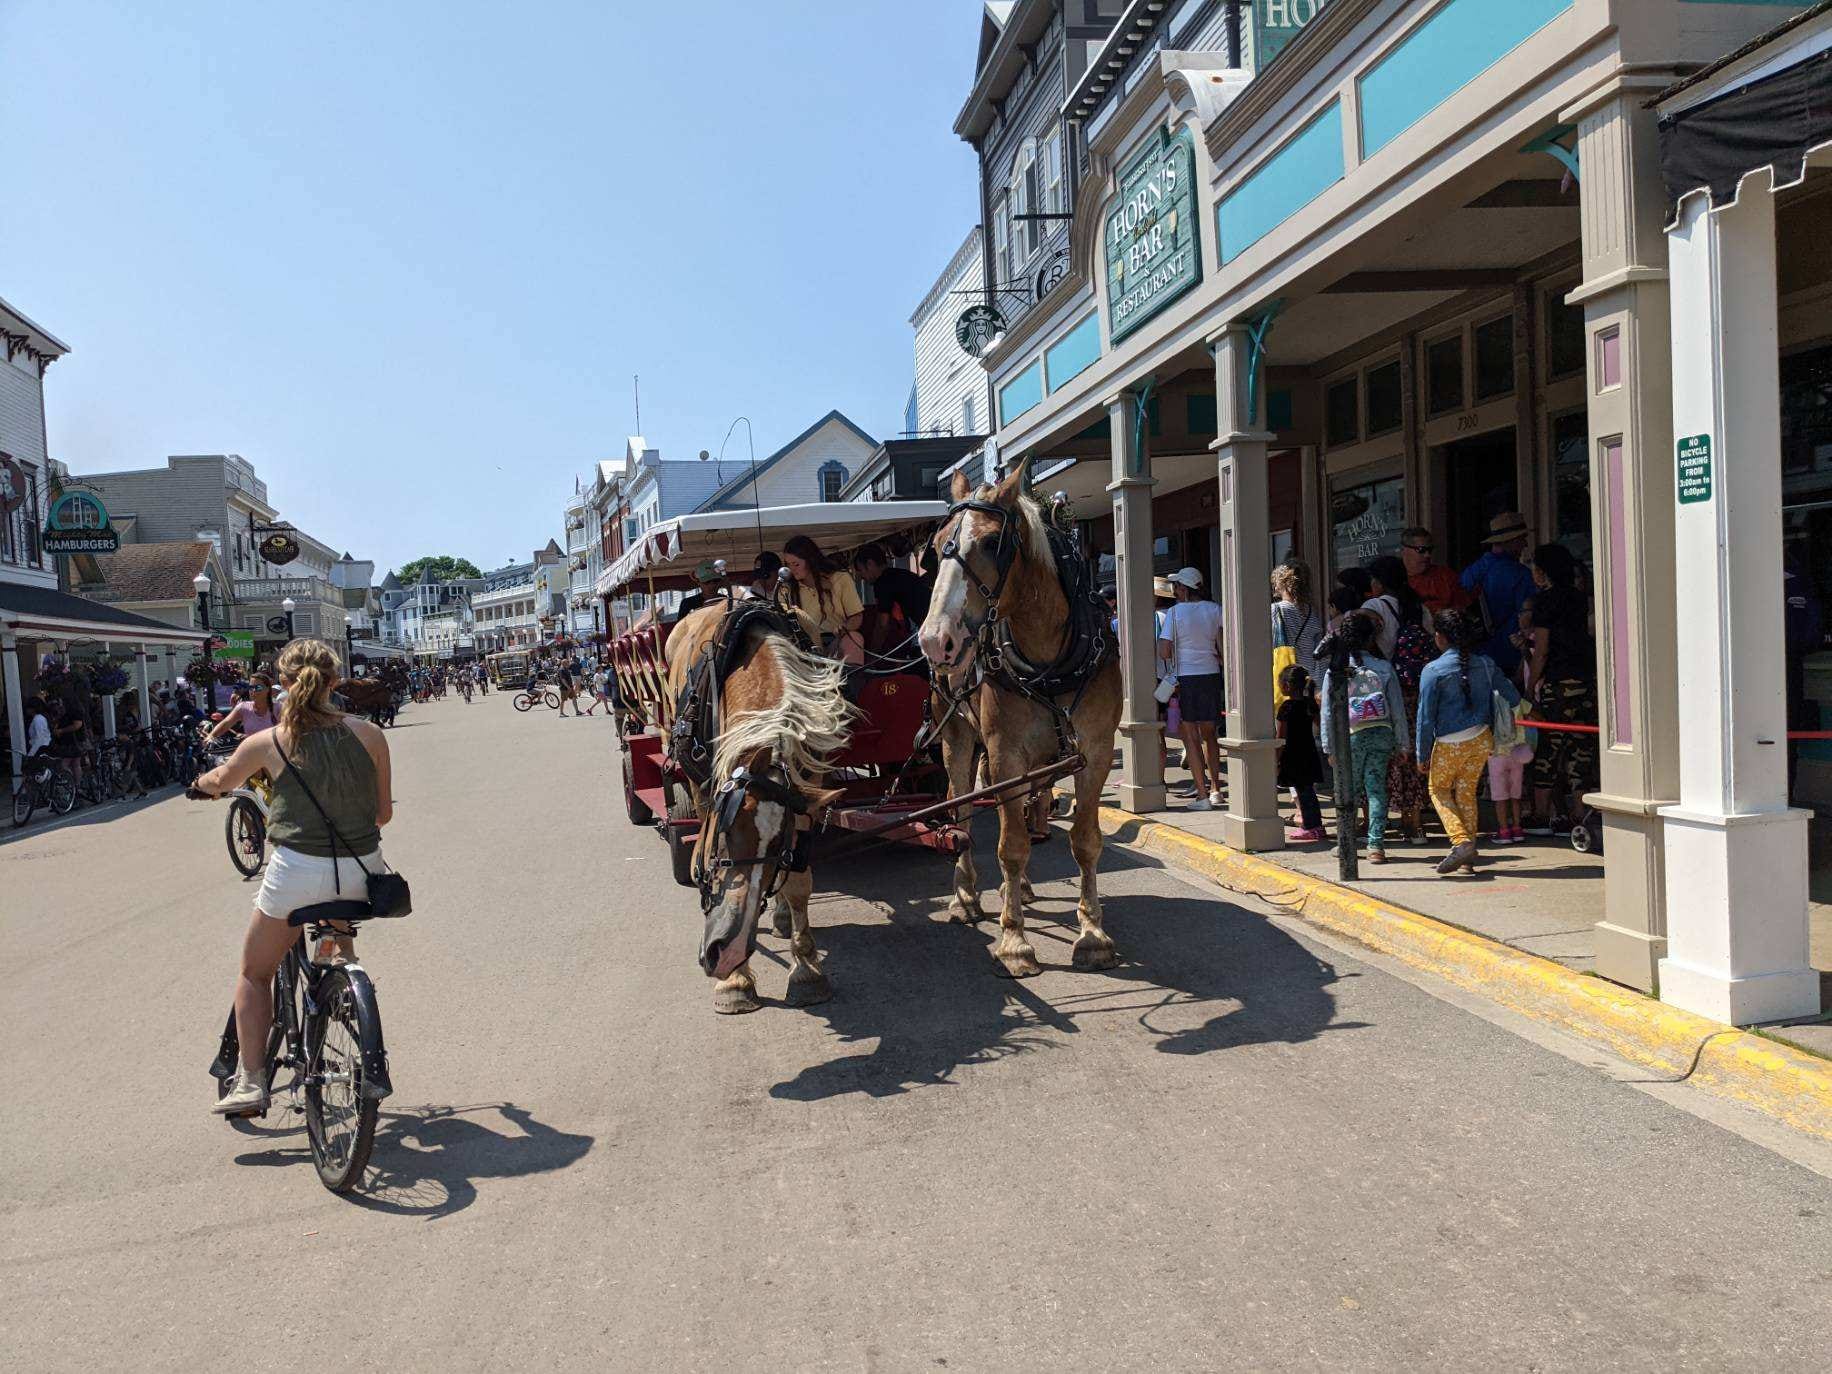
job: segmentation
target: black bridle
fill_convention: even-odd
[[[776,876],[759,898],[764,904],[774,898],[790,874],[807,871],[812,826],[800,823],[809,816],[809,799],[794,786],[785,767],[773,761],[756,771],[741,767],[734,770],[715,793],[711,819],[711,832],[705,839],[703,853],[710,855],[716,845],[726,845],[727,852],[720,858],[701,863],[697,877],[703,912],[710,912],[721,899],[729,871],[741,867],[774,866]],[[742,856],[730,852],[729,845],[746,796],[782,805],[788,814],[787,825],[762,852]]]
[[[1018,542],[1011,511],[992,502],[968,499],[950,505],[947,519],[954,522],[952,531],[939,550],[939,560],[955,562],[986,603],[986,610],[979,623],[966,626],[974,638],[980,638],[987,626],[996,622],[999,616],[998,602],[1008,581],[1018,550]],[[980,577],[962,549],[962,533],[965,524],[964,517],[967,512],[979,513],[996,519],[998,523],[997,541],[993,549],[994,579],[990,586]]]

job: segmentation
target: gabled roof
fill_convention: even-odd
[[[402,585],[394,572],[389,570],[380,585],[380,589],[385,591],[400,590]]]
[[[738,477],[726,483],[696,507],[697,512],[708,511],[751,482],[758,479],[774,465],[789,454],[828,423],[837,420],[859,437],[866,445],[876,447],[877,441],[837,409],[832,409],[768,457],[752,466],[748,464]]]
[[[188,601],[196,596],[192,579],[205,570],[214,547],[208,541],[187,540],[139,544],[123,544],[113,553],[95,555],[94,562],[104,581],[109,599],[129,602]]]

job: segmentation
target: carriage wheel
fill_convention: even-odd
[[[653,824],[655,818],[653,810],[639,798],[634,787],[632,758],[629,750],[626,746],[622,751],[621,766],[626,807],[631,823],[640,826]]]

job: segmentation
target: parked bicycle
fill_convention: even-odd
[[[77,791],[73,778],[59,759],[46,754],[40,754],[23,760],[23,775],[20,788],[13,795],[13,822],[16,827],[24,827],[40,805],[45,806],[56,815],[67,815],[75,807]]]

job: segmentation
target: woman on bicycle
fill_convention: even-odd
[[[277,718],[272,677],[264,671],[254,674],[248,699],[238,702],[205,736],[206,742],[215,741],[233,728],[245,739],[273,727]]]
[[[233,994],[242,1068],[213,1110],[228,1115],[263,1111],[269,1100],[264,1055],[274,1014],[271,987],[276,970],[302,931],[287,924],[288,915],[303,906],[345,898],[360,901],[367,890],[364,869],[381,872],[380,830],[392,817],[390,755],[383,731],[366,720],[334,710],[329,698],[339,682],[336,657],[324,641],[301,637],[283,648],[276,666],[287,694],[275,727],[246,737],[227,762],[197,778],[195,789],[220,798],[263,769],[276,781],[266,829],[273,848],[245,937]]]

